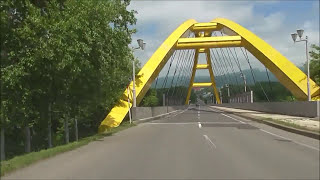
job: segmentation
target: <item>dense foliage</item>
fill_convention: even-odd
[[[188,87],[182,86],[176,86],[178,87],[164,88],[160,88],[156,89],[154,88],[150,88],[144,97],[142,101],[141,106],[151,107],[154,106],[162,106],[163,104],[163,93],[165,96],[165,104],[168,105],[184,105],[187,94]],[[196,102],[196,95],[193,89],[191,92],[190,99],[191,104]]]
[[[29,136],[24,134],[23,127],[31,128],[31,138],[32,150],[38,150],[47,147],[48,135],[48,128],[52,130],[53,145],[62,144],[65,122],[72,128],[74,120],[77,119],[79,128],[80,137],[97,131],[98,125],[119,98],[125,87],[131,74],[131,63],[133,56],[129,46],[132,34],[135,30],[128,28],[137,21],[134,16],[135,12],[126,10],[130,1],[110,0],[80,0],[46,0],[38,1],[2,0],[1,5],[1,127],[5,129],[7,158],[22,152],[25,145],[24,136]]]
[[[258,83],[250,85],[247,86],[247,92],[249,91],[253,91],[253,96],[254,102],[268,102],[268,98],[270,102],[292,101],[296,100],[289,90],[284,87],[280,82],[260,82],[260,84]],[[204,95],[210,91],[212,95],[213,93],[213,89],[211,88],[203,88],[202,90],[196,93],[202,101],[212,102],[212,96]],[[231,97],[235,95],[240,94],[244,92],[244,86],[234,85],[229,85],[230,98]],[[222,96],[223,103],[228,103],[229,98],[228,95],[228,88],[224,87],[220,89]]]
[[[312,51],[310,53],[310,58],[311,56],[310,63],[310,78],[314,80],[316,83],[316,84],[320,85],[320,46],[313,44],[312,47]]]

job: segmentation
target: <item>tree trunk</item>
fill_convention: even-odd
[[[48,108],[48,148],[52,148],[52,137],[51,128],[51,124],[52,118],[51,120],[52,116],[51,107],[51,103],[49,103]]]
[[[1,127],[1,140],[0,138],[1,142],[1,161],[4,161],[5,159],[5,131],[4,127]]]
[[[30,132],[30,128],[31,127],[27,126],[25,128],[25,152],[27,153],[31,152],[31,139]]]
[[[65,135],[65,143],[68,144],[69,142],[69,132],[68,121],[65,117],[64,121],[64,125]]]
[[[75,120],[75,140],[78,141],[78,123],[76,117]]]

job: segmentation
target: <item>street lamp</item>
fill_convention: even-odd
[[[243,78],[244,84],[244,91],[245,93],[247,91],[246,86],[247,86],[246,83],[247,85],[246,80],[246,76],[242,73],[239,75]]]
[[[311,101],[310,86],[310,69],[309,65],[308,50],[308,36],[305,37],[305,39],[302,39],[302,36],[304,31],[303,29],[299,29],[298,28],[297,33],[292,33],[291,35],[294,42],[294,43],[297,42],[301,42],[305,41],[306,43],[306,52],[307,68],[307,85],[308,97],[308,101]],[[298,35],[299,37],[300,40],[296,41]]]
[[[223,102],[222,97],[223,99],[222,92],[223,86],[219,89],[220,99],[222,105]]]
[[[227,88],[227,92],[229,98],[230,96],[229,85],[227,84],[225,84],[225,87]]]
[[[136,96],[135,81],[135,63],[134,58],[132,62],[133,72],[133,87],[132,91],[133,95],[133,107],[136,107]],[[134,48],[133,46],[132,50],[134,50],[140,49],[144,50],[146,45],[145,41],[144,43],[142,39],[138,39],[137,42],[139,46],[139,47]]]

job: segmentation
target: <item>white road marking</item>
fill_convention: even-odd
[[[287,140],[288,140],[296,144],[307,147],[314,150],[320,151],[318,148],[312,146],[302,143],[295,141],[291,139],[287,138],[284,137],[270,132],[262,129],[260,129],[261,131],[274,136]]]
[[[198,127],[201,128],[202,126],[200,122],[198,122]]]
[[[203,124],[241,124],[243,123],[237,122],[200,122]]]
[[[215,112],[222,113],[222,111],[214,109],[215,108],[210,107],[209,108]]]
[[[221,112],[223,111],[217,111],[214,109],[210,107],[209,108],[215,112],[218,112],[222,115],[232,119],[239,122],[243,124],[247,124],[246,123],[233,117],[227,115],[223,113]]]
[[[292,141],[295,143],[299,145],[307,147],[314,150],[320,151],[320,149],[317,148],[306,144],[295,141]]]
[[[220,114],[224,116],[225,116],[239,122],[243,124],[247,124],[246,123],[237,119],[227,115],[223,113]]]
[[[268,134],[278,137],[283,139],[292,141],[292,140],[284,137],[270,132],[262,129],[258,129]]]
[[[295,141],[291,139],[286,138],[284,137],[270,132],[259,128],[260,131],[261,129],[261,131],[274,136],[279,137],[283,139],[288,140],[296,144],[307,147],[314,150],[320,151],[320,149],[317,148],[306,144]],[[222,113],[221,114],[232,119],[240,122],[244,124],[246,124],[246,123],[239,120],[230,116],[226,115]],[[209,107],[211,109],[216,112],[217,112],[219,111],[215,111],[213,108]]]
[[[172,123],[168,122],[147,122],[142,124],[148,124],[155,125],[159,124],[160,125],[167,125],[174,124],[172,125],[183,124],[189,124],[196,125],[201,122],[173,122]],[[203,124],[240,124],[242,123],[236,122],[202,122],[200,123]],[[202,127],[202,125],[200,126]]]
[[[209,142],[211,147],[218,148],[216,146],[207,135],[203,135],[208,142]]]
[[[147,122],[149,123],[144,123],[144,124],[159,125],[189,125],[187,124],[193,125],[198,123],[195,122],[184,122],[170,123],[164,123],[158,122],[160,123],[156,122]]]
[[[176,116],[181,114],[188,110],[188,108],[184,110],[183,111],[178,113],[173,116],[173,117],[177,117]]]

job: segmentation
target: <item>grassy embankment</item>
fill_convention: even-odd
[[[80,139],[79,141],[72,142],[68,144],[57,146],[49,149],[45,149],[37,152],[33,152],[23,155],[14,157],[14,158],[1,162],[1,176],[8,173],[23,167],[25,167],[33,163],[56,155],[67,151],[73,150],[79,147],[86,145],[91,142],[102,138],[107,136],[111,136],[111,135],[120,131],[128,128],[134,126],[134,124],[130,124],[127,122],[123,122],[119,127],[110,129],[107,133],[102,134],[98,134]]]

